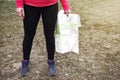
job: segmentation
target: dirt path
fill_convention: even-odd
[[[0,70],[0,80],[53,80],[119,80],[120,78],[120,25],[120,0],[69,0],[72,9],[72,13],[76,13],[80,14],[81,18],[82,26],[79,31],[79,37],[80,53],[78,54],[71,53],[65,54],[56,54],[55,56],[56,64],[58,72],[57,76],[52,78],[48,76],[47,67],[47,65],[46,60],[47,62],[46,48],[43,34],[43,30],[42,26],[41,21],[40,21],[34,41],[31,57],[30,71],[28,76],[23,78],[22,79],[19,75],[19,69],[21,65],[20,60],[21,62],[22,54],[22,43],[23,33],[22,22],[17,16],[15,12],[15,4],[14,0],[9,0],[4,1],[0,1],[0,40],[0,65],[1,63]]]

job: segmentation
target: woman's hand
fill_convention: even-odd
[[[70,10],[66,10],[65,12],[64,10],[64,15],[65,13],[68,17],[70,13]]]
[[[24,12],[24,8],[16,8],[16,11],[18,15],[21,19],[24,19],[25,15]]]

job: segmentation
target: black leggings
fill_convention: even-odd
[[[28,60],[30,59],[30,55],[33,41],[36,31],[36,29],[38,24],[39,18],[40,20],[40,15],[42,15],[43,24],[44,32],[46,43],[48,56],[48,60],[53,60],[54,58],[55,46],[54,31],[57,19],[58,7],[58,3],[55,4],[50,6],[44,7],[35,7],[27,5],[24,5],[25,15],[25,17],[23,21],[24,25],[24,33],[23,48],[23,58],[24,60]]]

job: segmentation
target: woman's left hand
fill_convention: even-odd
[[[68,17],[70,13],[70,10],[66,10],[65,9],[64,14],[66,14]]]

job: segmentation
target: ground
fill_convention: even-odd
[[[120,80],[120,4],[120,0],[69,0],[69,1],[71,8],[71,12],[79,14],[81,18],[82,27],[80,28],[79,29],[79,48],[80,50],[79,54],[72,53],[72,52],[64,54],[55,53],[55,57],[57,70],[57,75],[54,77],[50,77],[48,74],[46,60],[47,62],[47,56],[45,43],[44,38],[42,25],[41,20],[38,26],[37,32],[33,43],[33,46],[31,54],[31,59],[29,75],[26,77],[20,77],[19,72],[19,71],[21,64],[20,62],[22,58],[22,49],[23,29],[22,20],[16,15],[15,8],[15,0],[1,0],[0,3],[0,65],[0,80]]]

